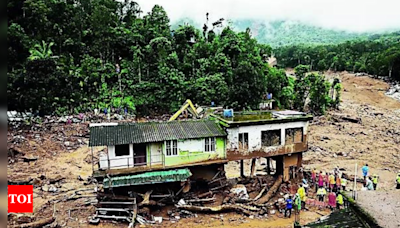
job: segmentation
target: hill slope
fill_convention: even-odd
[[[230,24],[236,31],[244,31],[248,28],[250,28],[253,36],[261,43],[269,44],[273,47],[301,44],[338,44],[349,40],[353,40],[357,39],[366,40],[372,36],[376,38],[386,33],[354,33],[338,30],[324,28],[295,21],[284,21],[282,20],[270,22],[252,19],[240,19],[227,22],[225,21],[224,25]],[[175,29],[182,24],[187,23],[201,29],[203,24],[186,17],[179,20],[172,24],[172,28]]]

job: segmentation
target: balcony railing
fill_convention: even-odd
[[[166,167],[166,156],[162,153],[160,154],[148,156],[147,155],[137,156],[132,156],[128,157],[128,156],[113,158],[108,158],[106,154],[100,155],[99,166],[99,170],[118,169],[130,168],[137,167],[145,167],[149,168],[156,167],[162,167],[162,168]],[[201,162],[204,161],[208,161],[211,159],[225,159],[224,157],[220,157],[214,152],[193,153],[189,153],[182,155],[173,156],[176,157],[185,158],[180,160],[182,161],[169,166],[171,166],[188,164]],[[204,159],[199,159],[199,157],[204,157]]]
[[[150,168],[155,165],[160,166],[160,165],[164,167],[165,165],[165,158],[164,154],[160,154],[156,155],[153,155],[149,156],[145,155],[137,156],[128,156],[112,158],[107,158],[107,156],[105,155],[100,155],[99,165],[99,169],[102,170],[110,169],[129,168],[144,166],[146,166]]]

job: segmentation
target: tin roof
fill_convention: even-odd
[[[150,122],[140,123],[122,124],[103,126],[90,126],[90,135],[89,146],[93,147],[96,146],[120,145],[127,144],[133,144],[153,142],[157,142],[166,140],[189,139],[222,136],[227,136],[226,132],[221,128],[219,124],[214,121],[206,120],[199,121],[182,121],[160,122]]]
[[[128,186],[149,184],[160,183],[173,182],[184,181],[188,179],[192,174],[188,168],[183,168],[185,169],[181,169],[162,171],[157,171],[141,173],[142,174],[120,176],[118,177],[105,178],[103,182],[104,184],[104,188],[114,187]]]

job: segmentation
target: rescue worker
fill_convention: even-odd
[[[373,185],[373,189],[376,190],[378,182],[379,176],[376,174],[374,174],[372,179]]]
[[[301,210],[301,199],[299,194],[297,193],[296,193],[294,201],[295,206],[295,210],[296,214],[299,214]]]
[[[400,170],[397,175],[396,182],[396,189],[400,189]]]
[[[325,198],[325,197],[327,193],[324,187],[320,187],[317,192],[317,196],[319,201],[322,202],[324,202]]]
[[[342,174],[341,182],[341,186],[343,191],[346,191],[347,181],[347,180]]]
[[[326,171],[324,176],[325,178],[325,186],[328,190],[329,188],[329,173],[327,172]]]
[[[306,179],[303,179],[302,182],[303,182],[303,186],[305,189],[306,194],[308,194],[309,187],[308,183]]]
[[[332,191],[333,191],[335,183],[336,183],[335,180],[335,176],[331,173],[329,176],[329,190]]]
[[[336,198],[336,207],[339,211],[343,206],[344,204],[343,195],[339,193]]]
[[[332,211],[336,206],[336,195],[333,191],[330,191],[329,195],[328,193],[328,204]]]
[[[336,192],[339,192],[341,189],[341,179],[339,175],[336,175]]]
[[[365,179],[367,180],[366,185],[367,190],[373,190],[374,189],[372,179],[373,178],[369,177]]]
[[[300,187],[297,192],[299,194],[301,201],[301,208],[305,208],[306,194],[305,188],[304,188],[302,184],[301,183]]]
[[[315,167],[312,171],[311,176],[311,184],[316,184],[316,179],[317,171]]]
[[[365,164],[362,168],[362,172],[364,180],[364,186],[366,186],[367,182],[367,178],[369,170],[368,164]]]
[[[316,186],[316,192],[318,189],[319,188],[323,188],[324,186],[324,176],[321,170],[318,177],[318,188]]]
[[[284,214],[285,217],[289,217],[289,218],[291,217],[291,213],[293,204],[292,196],[288,196],[290,197],[286,200],[286,206]],[[288,216],[286,215],[289,214]]]

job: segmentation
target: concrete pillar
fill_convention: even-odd
[[[271,171],[271,167],[270,164],[271,166],[271,161],[269,157],[267,159],[267,174],[270,175]]]
[[[250,175],[252,178],[255,174],[256,168],[256,158],[253,158],[252,161],[251,166],[251,170]]]
[[[242,177],[246,176],[244,174],[244,161],[242,160],[240,160],[240,176]]]

